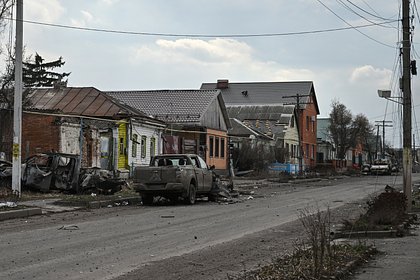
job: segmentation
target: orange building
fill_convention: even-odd
[[[215,89],[220,89],[227,107],[242,105],[265,105],[296,104],[298,113],[298,121],[300,141],[300,155],[304,169],[311,169],[315,167],[316,163],[317,139],[317,115],[319,115],[319,109],[317,101],[313,81],[285,82],[230,82],[227,80],[219,80],[215,83],[203,83],[200,88],[206,90]],[[229,115],[230,118],[236,118],[236,116]],[[288,152],[292,154],[293,150]]]

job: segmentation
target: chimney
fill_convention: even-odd
[[[219,79],[221,80],[217,80],[217,87],[215,88],[220,89],[227,89],[229,86],[229,80],[225,79]]]

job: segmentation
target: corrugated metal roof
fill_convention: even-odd
[[[229,117],[237,119],[243,122],[243,124],[250,128],[270,137],[274,135],[280,138],[284,136],[285,131],[290,124],[293,116],[294,116],[294,105],[237,105],[235,106],[228,106],[227,109]]]
[[[299,81],[295,82],[247,82],[233,83],[229,82],[227,88],[221,90],[226,106],[235,105],[243,105],[247,104],[258,105],[281,104],[296,104],[296,98],[285,96],[293,96],[298,94],[303,95],[312,95],[313,97],[317,113],[319,113],[319,110],[316,98],[313,82],[311,81]],[[217,89],[217,83],[203,83],[200,89]],[[302,97],[300,101],[303,107],[307,107],[305,103],[309,103],[309,97]]]
[[[73,115],[77,115],[95,117],[104,117],[113,118],[118,116],[116,115],[128,115],[145,116],[144,113],[126,106],[122,106],[97,89],[92,87],[82,87],[78,88],[74,87],[65,87],[61,88],[35,88],[27,89],[25,93],[28,95],[29,105],[25,107],[28,109],[50,111],[55,111],[66,114]]]
[[[232,118],[236,118],[242,121],[245,120],[273,120],[283,124],[289,124],[292,117],[294,113],[294,105],[238,105],[236,106],[227,106],[228,115]]]
[[[230,118],[230,122],[232,126],[228,133],[231,136],[248,137],[251,135],[253,135],[260,138],[273,139],[273,138],[266,135],[258,131],[253,129],[245,124],[239,120],[234,118]]]
[[[105,92],[110,96],[130,106],[142,111],[148,115],[155,117],[169,123],[188,123],[199,122],[202,117],[212,102],[220,95],[220,90],[163,90],[141,91],[121,91]]]

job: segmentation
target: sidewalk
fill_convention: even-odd
[[[53,204],[59,199],[47,199],[43,200],[35,200],[19,202],[18,205],[25,206],[25,208],[19,208],[15,209],[10,207],[7,211],[0,211],[0,221],[19,218],[26,218],[30,216],[46,214],[51,213],[56,213],[63,212],[72,211],[82,208],[80,207],[67,206],[57,205]]]
[[[377,248],[383,254],[379,254],[364,267],[359,268],[356,273],[354,279],[359,280],[370,280],[374,279],[389,280],[401,279],[402,280],[415,280],[420,279],[420,230],[417,225],[417,229],[411,230],[414,236],[406,236],[402,238],[384,239],[376,239],[375,244]]]

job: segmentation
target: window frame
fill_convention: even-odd
[[[215,158],[219,158],[220,156],[220,137],[215,137],[215,141],[214,154]]]
[[[150,140],[150,155],[151,157],[156,155],[156,139],[155,137],[151,137]]]
[[[147,136],[143,135],[141,137],[141,157],[142,159],[146,158],[146,153],[147,153],[146,149],[147,141]]]
[[[221,141],[220,148],[220,156],[221,158],[225,158],[225,152],[226,138],[223,138],[223,137],[219,140]]]
[[[214,136],[209,136],[209,157],[212,158],[214,157]]]

